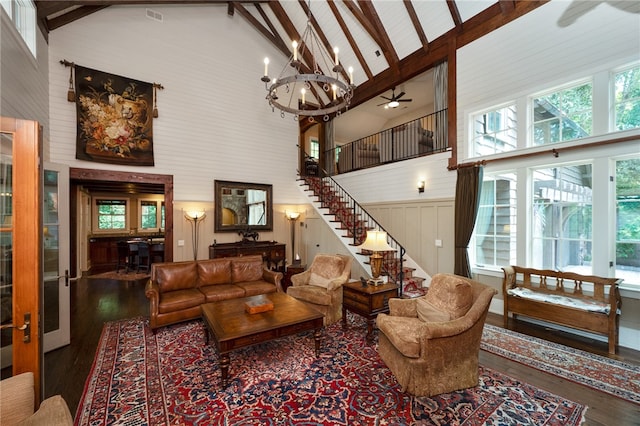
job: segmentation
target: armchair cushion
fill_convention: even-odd
[[[310,269],[311,274],[316,274],[321,276],[330,280],[334,278],[342,275],[345,268],[344,261],[339,256],[320,254],[318,254],[314,259]]]
[[[436,274],[430,285],[427,294],[422,297],[436,309],[448,313],[451,320],[459,318],[465,315],[469,310],[473,302],[473,292],[470,283],[454,275],[444,274]]]
[[[70,412],[70,410],[61,395],[55,395],[42,402],[39,408],[35,413],[19,423],[19,426],[54,425],[73,425],[73,419]]]
[[[314,286],[322,287],[326,289],[328,288],[332,280],[330,278],[326,278],[321,275],[314,272],[310,273],[309,281],[309,285]]]
[[[442,310],[435,306],[427,300],[425,296],[416,299],[417,316],[421,321],[426,322],[442,322],[449,321],[451,317],[449,312]]]
[[[418,318],[398,317],[387,315],[380,315],[377,319],[377,326],[380,331],[384,333],[396,349],[403,355],[409,358],[419,358],[421,350],[420,339],[421,333],[417,332],[421,327],[422,321]]]

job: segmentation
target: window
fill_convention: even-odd
[[[534,268],[549,269],[587,274],[592,274],[592,166],[588,164],[580,165],[557,167],[534,170],[532,178],[533,190],[533,214],[531,220],[531,234],[530,265]]]
[[[473,116],[473,138],[474,156],[480,156],[487,155],[515,150],[517,147],[517,131],[516,106],[513,104],[505,107],[482,113]]]
[[[96,199],[98,230],[102,231],[117,230],[124,230],[127,226],[127,200],[111,199]]]
[[[161,204],[161,224],[160,226],[164,231],[165,227],[165,205],[164,200]]]
[[[141,225],[141,229],[147,229],[158,228],[158,222],[157,201],[150,201],[142,200],[140,203],[140,212],[141,216],[140,221]]]
[[[512,173],[504,173],[499,175],[489,176],[484,176],[478,214],[475,229],[475,260],[476,266],[492,268],[496,268],[516,263],[515,237],[516,213],[516,175]]]
[[[616,236],[615,240],[616,256],[616,277],[624,279],[624,283],[640,284],[640,158],[616,161]]]
[[[309,152],[310,157],[317,159],[319,159],[319,143],[318,139],[314,138],[311,138],[310,141],[310,154]]]
[[[614,77],[614,124],[614,130],[619,131],[640,127],[640,65],[616,73]]]
[[[582,138],[592,134],[592,83],[586,83],[547,94],[533,99],[533,144],[538,145],[554,143]]]
[[[26,44],[33,56],[36,57],[36,31],[37,27],[36,16],[36,9],[33,1],[29,0],[15,0],[11,1],[7,0],[0,0],[3,8],[7,13],[13,22],[16,29]]]

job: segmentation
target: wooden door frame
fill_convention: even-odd
[[[164,262],[173,262],[173,240],[174,236],[173,217],[173,201],[174,197],[173,176],[171,175],[154,174],[135,172],[125,172],[94,169],[74,168],[70,168],[69,173],[69,178],[71,182],[70,201],[71,208],[70,210],[71,270],[77,271],[77,246],[75,243],[77,240],[77,211],[76,207],[77,197],[73,183],[74,180],[86,181],[109,182],[126,182],[150,184],[161,184],[164,188],[165,218],[165,253]]]
[[[12,340],[12,375],[27,372],[34,372],[35,407],[38,407],[42,392],[42,383],[41,374],[43,366],[42,341],[43,336],[41,316],[42,312],[42,236],[43,232],[42,211],[42,134],[40,124],[35,121],[0,117],[0,131],[4,133],[12,133],[12,228],[12,291],[13,298],[12,321],[15,327],[23,326],[25,314],[30,314],[30,342],[23,341],[25,332],[13,327]]]

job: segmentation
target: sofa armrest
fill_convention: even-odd
[[[20,423],[21,426],[37,426],[41,425],[45,426],[71,426],[74,424],[72,415],[64,399],[59,395],[55,395],[42,402],[38,410],[32,415]]]
[[[391,298],[389,301],[389,315],[393,316],[410,317],[414,318],[418,316],[417,313],[417,306],[416,299],[410,299]]]
[[[159,305],[160,291],[158,284],[153,280],[149,279],[145,286],[145,296],[149,299],[150,303],[149,313],[150,319],[150,325],[152,329],[156,329],[156,322],[159,309]]]
[[[275,284],[278,292],[282,293],[283,291],[282,287],[281,282],[283,278],[283,273],[263,268],[263,279],[268,282]]]

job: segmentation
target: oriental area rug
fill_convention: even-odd
[[[481,349],[540,370],[632,402],[640,403],[640,366],[626,363],[583,351],[491,325],[485,324],[481,345]]]
[[[75,425],[294,425],[415,425],[494,424],[579,425],[584,417],[586,407],[484,367],[480,367],[480,385],[474,388],[426,398],[409,397],[402,393],[393,375],[378,356],[376,344],[369,345],[365,343],[366,325],[362,318],[350,316],[350,326],[343,330],[340,322],[325,328],[320,357],[315,356],[312,332],[308,332],[240,350],[231,354],[230,384],[221,391],[217,350],[206,343],[204,324],[198,320],[161,328],[154,336],[145,317],[105,323],[94,362],[75,416]]]

